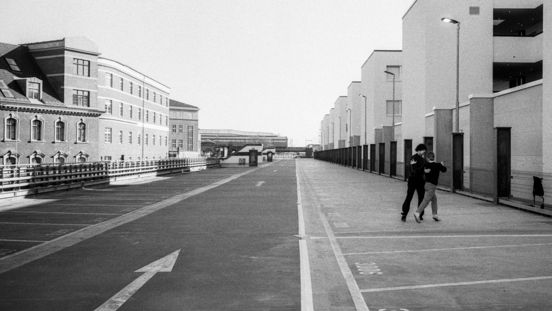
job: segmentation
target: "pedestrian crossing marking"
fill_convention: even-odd
[[[356,262],[355,265],[360,275],[367,275],[365,274],[374,275],[382,275],[383,273],[380,269],[374,262],[368,263],[360,263]]]

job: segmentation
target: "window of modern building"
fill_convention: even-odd
[[[121,118],[122,117],[124,116],[124,105],[122,101],[120,104],[119,114]]]
[[[105,103],[105,112],[108,114],[112,114],[112,100],[106,100]]]
[[[124,80],[121,76],[120,80],[119,87],[122,92],[124,89]]]
[[[17,140],[17,119],[14,118],[10,116],[6,121],[5,134],[5,140],[10,140],[12,141]]]
[[[43,140],[42,133],[43,122],[41,120],[35,119],[31,121],[31,140],[34,141],[41,141]]]
[[[141,145],[141,136],[139,133],[137,136],[137,144],[140,145]]]
[[[129,131],[128,138],[128,143],[131,144],[132,144],[132,141],[133,135],[132,131]]]
[[[82,143],[86,142],[86,124],[82,121],[80,121],[77,126],[77,142],[81,142]]]
[[[129,105],[129,118],[132,119],[133,117],[133,106],[131,105]]]
[[[175,133],[177,132],[177,126],[178,125],[174,124],[172,126],[172,132]]]
[[[402,113],[402,101],[400,100],[395,100],[394,103],[394,111],[395,116],[400,116]],[[388,116],[392,116],[393,114],[393,100],[387,100],[386,103],[386,113]]]
[[[163,99],[163,95],[161,94],[159,94],[160,100],[160,104],[163,105],[164,105]]]
[[[104,143],[112,143],[112,128],[106,127],[104,130]]]
[[[174,149],[176,149],[177,145],[177,141],[176,139],[172,139],[171,142],[171,147]]]
[[[123,132],[121,129],[119,132],[119,143],[122,144],[123,142]]]
[[[132,94],[133,94],[133,87],[134,85],[132,81],[129,81],[129,93]]]
[[[73,58],[73,60],[74,74],[89,77],[90,75],[90,61],[88,60]]]
[[[180,139],[178,141],[178,148],[182,149],[184,144],[183,145],[183,141],[184,140]]]
[[[28,82],[27,87],[27,97],[33,99],[41,100],[41,90],[40,83],[34,82]]]
[[[55,141],[65,141],[65,123],[60,120],[59,120],[55,122]]]
[[[165,116],[165,123],[168,127],[169,121],[169,120],[168,116]]]
[[[401,79],[401,66],[397,65],[390,65],[386,66],[386,71],[393,73],[395,76],[395,80],[398,81]],[[386,74],[387,81],[391,81],[393,80],[393,76],[389,74]]]
[[[138,120],[141,120],[142,118],[142,109],[140,108],[138,108]]]
[[[140,97],[141,99],[142,95],[142,86],[138,86],[138,97]]]
[[[187,126],[187,151],[192,151],[193,149],[193,143],[194,127],[192,126]]]
[[[90,102],[89,97],[90,99],[90,93],[89,91],[81,90],[75,90],[77,89],[73,90],[73,105],[85,107],[89,107],[90,106]]]
[[[149,135],[147,134],[145,134],[145,145],[148,145],[149,143]]]
[[[106,81],[106,85],[112,88],[113,86],[113,74],[111,73],[106,73],[105,76]]]
[[[165,136],[165,146],[168,146],[168,136]]]
[[[8,65],[12,71],[17,71],[17,72],[21,71],[18,65],[14,59],[10,58],[5,58],[6,61]]]
[[[178,131],[179,133],[183,133],[183,128],[184,128],[182,124],[179,124],[178,127]]]
[[[149,110],[145,110],[145,121],[148,122],[149,122]]]
[[[153,123],[157,122],[156,121],[156,112],[153,112]]]
[[[156,135],[152,135],[152,145],[155,145],[156,141]]]
[[[149,100],[149,89],[145,89],[146,96],[146,100]]]
[[[157,95],[155,91],[153,93],[153,102],[156,102],[156,95]]]

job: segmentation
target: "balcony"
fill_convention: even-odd
[[[510,37],[496,36],[493,38],[494,56],[493,61],[499,63],[535,63],[543,60],[543,36],[542,33],[533,37]]]

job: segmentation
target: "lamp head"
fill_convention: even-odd
[[[385,72],[384,70],[384,73],[394,76],[395,76],[395,74],[391,72],[386,70]]]
[[[459,24],[459,21],[456,20],[451,18],[444,17],[440,19],[442,20],[440,21],[447,23],[455,24]]]

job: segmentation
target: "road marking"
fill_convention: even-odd
[[[298,234],[300,239],[299,243],[300,259],[300,271],[301,293],[301,311],[313,311],[314,309],[312,286],[312,280],[311,275],[307,241],[305,240],[306,234],[304,216],[303,208],[302,206],[301,191],[297,165],[296,168],[297,199],[298,221]]]
[[[412,253],[423,252],[435,252],[442,251],[459,250],[480,249],[503,248],[520,247],[541,246],[545,246],[552,245],[552,243],[539,243],[537,244],[517,244],[505,245],[483,246],[464,247],[448,248],[440,248],[428,249],[408,250],[386,251],[361,252],[351,253],[344,253],[343,255],[347,256],[358,255],[384,254]]]
[[[75,231],[71,233],[29,248],[8,256],[0,258],[0,274],[24,265],[35,260],[39,259],[98,235],[116,227],[120,226],[138,219],[189,198],[220,186],[252,172],[256,171],[259,168],[254,168],[231,176],[202,187],[195,189],[137,209],[121,216],[109,219],[101,223],[93,224]]]
[[[0,239],[0,242],[15,242],[32,243],[40,243],[47,242],[47,240],[30,240],[12,239]]]
[[[85,191],[91,191],[106,192],[110,192],[114,191],[114,189],[100,188],[92,188],[82,187],[81,189]]]
[[[356,282],[351,270],[348,265],[339,245],[336,237],[332,230],[328,220],[324,214],[321,209],[320,202],[315,204],[315,205],[329,241],[335,257],[341,272],[344,278],[354,304],[357,311],[370,311],[359,288]],[[314,194],[313,196],[313,200],[318,200]],[[298,181],[299,184],[299,178]]]
[[[53,212],[45,211],[8,211],[5,213],[15,213],[34,214],[38,214],[67,215],[97,215],[114,216],[118,216],[122,214],[118,213],[92,213],[72,212],[59,212],[51,211]]]
[[[383,274],[378,266],[373,262],[369,263],[355,263],[355,265],[357,269],[361,275],[367,274],[374,275],[374,274],[381,275]]]
[[[513,234],[495,235],[491,234],[489,235],[429,235],[407,236],[400,235],[380,236],[337,236],[336,239],[409,239],[432,238],[473,238],[496,237],[552,237],[552,234]]]
[[[540,277],[517,278],[513,279],[500,279],[490,280],[476,281],[466,282],[448,283],[434,284],[418,285],[410,286],[388,287],[384,288],[364,289],[360,292],[366,293],[383,292],[390,291],[411,290],[433,288],[445,287],[464,286],[470,285],[491,284],[500,283],[519,282],[528,281],[551,280],[552,276],[542,276]]]
[[[0,222],[0,224],[5,225],[35,225],[42,226],[40,225],[49,226],[88,226],[92,224],[83,224],[63,223],[36,223],[16,222]]]
[[[277,172],[279,170],[273,170],[273,172]]]
[[[258,187],[262,186],[265,182],[266,181],[259,181],[258,183],[257,181],[256,187]]]
[[[120,291],[99,307],[94,310],[96,311],[114,311],[118,309],[140,289],[147,282],[156,274],[160,272],[171,272],[181,250],[178,250],[135,271],[136,273],[145,273],[139,277]]]
[[[339,229],[344,228],[349,228],[350,226],[345,222],[333,222],[334,227]]]

